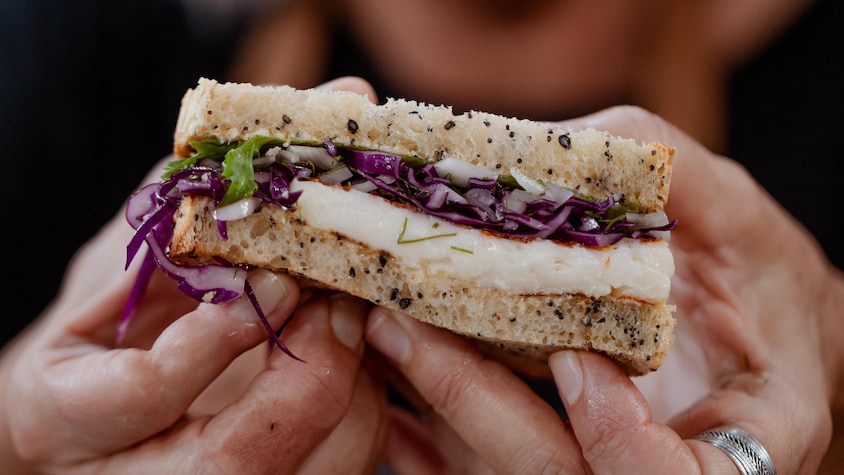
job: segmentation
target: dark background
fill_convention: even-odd
[[[45,0],[3,0],[0,4],[0,139],[2,162],[3,253],[5,262],[0,329],[0,346],[33,320],[55,296],[68,260],[116,211],[154,163],[170,152],[180,97],[202,75],[225,80],[225,68],[244,19],[236,19],[230,25],[200,32],[187,27],[179,2],[163,0],[133,1],[83,0],[64,2]],[[819,2],[761,55],[741,69],[731,82],[730,147],[728,154],[748,167],[765,188],[816,235],[835,264],[844,268],[838,240],[842,230],[840,183],[843,177],[840,140],[844,134],[842,90],[844,2],[830,0]],[[352,73],[367,75],[365,71],[341,61],[334,64],[330,76]]]

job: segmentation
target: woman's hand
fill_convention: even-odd
[[[304,362],[297,361],[280,352],[267,353],[267,335],[247,298],[220,305],[198,304],[179,293],[174,283],[160,273],[154,279],[122,347],[114,346],[116,323],[132,277],[122,271],[121,254],[113,252],[129,241],[120,216],[75,260],[64,292],[37,325],[3,357],[1,423],[21,459],[34,468],[60,473],[155,473],[196,472],[229,473],[288,473],[306,465],[317,469],[326,463],[363,468],[375,463],[380,430],[381,395],[359,367],[363,353],[362,335],[366,304],[345,295],[313,296],[298,308],[299,288],[291,278],[257,270],[248,277],[274,329],[290,318],[282,339]],[[324,458],[308,460],[317,451]]]
[[[671,297],[678,307],[675,345],[660,371],[634,381],[607,359],[594,353],[565,351],[551,356],[550,367],[570,419],[566,423],[516,376],[497,363],[484,359],[469,341],[378,307],[370,314],[366,339],[382,352],[416,391],[423,418],[415,418],[398,409],[391,409],[390,462],[402,473],[435,473],[468,467],[506,473],[739,473],[729,458],[716,447],[692,438],[703,431],[722,425],[738,426],[758,439],[771,455],[779,473],[815,473],[829,442],[832,428],[830,410],[842,356],[833,335],[841,335],[840,311],[844,289],[840,272],[831,267],[812,238],[766,194],[738,164],[712,154],[657,117],[636,108],[620,106],[569,124],[576,128],[589,126],[645,141],[661,140],[677,149],[668,215],[681,221],[670,242],[677,262]],[[422,456],[433,449],[438,457]]]
[[[61,473],[330,473],[338,467],[355,472],[373,471],[379,461],[384,432],[384,391],[360,367],[364,351],[363,334],[367,304],[350,296],[309,293],[307,299],[291,277],[255,270],[247,276],[272,327],[279,328],[286,322],[282,340],[304,363],[277,351],[268,352],[268,336],[249,300],[243,298],[220,305],[198,304],[179,292],[174,281],[157,272],[122,343],[115,346],[118,319],[135,273],[122,270],[132,230],[121,213],[80,251],[69,269],[61,294],[35,325],[4,350],[0,364],[0,455],[4,469],[17,473],[32,471]],[[325,86],[369,92],[366,83],[346,81]]]

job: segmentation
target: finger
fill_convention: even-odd
[[[268,369],[258,374],[242,398],[211,419],[201,429],[200,451],[203,462],[225,473],[288,473],[296,470],[339,424],[349,411],[356,385],[363,349],[362,338],[366,304],[361,300],[342,294],[314,296],[297,310],[281,336],[286,344],[302,361],[293,359],[279,351],[274,352],[268,360]]]
[[[413,415],[402,409],[392,406],[389,410],[390,425],[387,452],[387,462],[394,473],[405,475],[436,475],[450,473],[448,464],[433,434]]]
[[[493,471],[476,452],[438,415],[399,370],[398,370],[380,353],[373,351],[369,356],[370,372],[375,372],[386,381],[391,392],[391,405],[388,409],[390,424],[390,434],[386,457],[390,466],[395,472],[403,475],[428,473],[441,474],[450,472],[479,474]]]
[[[635,106],[616,106],[593,114],[561,123],[575,129],[592,128],[607,131],[615,135],[632,138],[641,142],[661,142],[674,149],[673,171],[670,183],[671,194],[666,209],[669,215],[680,220],[681,225],[673,233],[680,239],[672,240],[673,246],[699,250],[721,246],[735,238],[748,238],[746,226],[736,226],[745,222],[756,222],[776,218],[768,205],[772,203],[743,167],[736,162],[714,154],[682,131],[655,114]],[[752,230],[766,232],[767,227],[758,227]],[[761,218],[758,213],[763,213],[769,217]],[[763,238],[762,242],[771,241]]]
[[[694,450],[667,426],[653,421],[647,402],[623,370],[606,358],[595,353],[568,351],[561,351],[550,356],[549,363],[584,458],[595,474],[627,473],[634,466],[639,473],[665,474],[682,473],[738,473],[727,455],[697,443]]]
[[[833,425],[825,395],[816,384],[806,384],[806,380],[818,378],[810,374],[819,371],[814,367],[801,368],[806,379],[798,383],[779,367],[775,371],[749,370],[721,378],[719,387],[692,407],[673,418],[669,423],[681,436],[690,437],[712,428],[724,425],[741,428],[756,438],[771,456],[779,473],[815,473],[820,465],[831,438]]]
[[[80,342],[32,355],[30,370],[16,374],[18,386],[30,392],[17,398],[13,422],[25,437],[31,434],[36,440],[22,440],[23,444],[32,449],[31,457],[49,459],[56,453],[62,453],[69,459],[85,458],[111,452],[145,439],[169,427],[180,418],[197,395],[239,354],[265,340],[267,335],[248,300],[239,299],[222,305],[203,304],[176,321],[162,333],[150,350],[122,349],[102,352],[100,348]],[[277,327],[287,318],[297,300],[297,286],[291,278],[262,271],[250,275],[256,293],[271,323]],[[51,427],[50,431],[43,430],[45,423]]]
[[[125,269],[126,249],[134,231],[125,218],[125,203],[118,212],[96,236],[86,243],[74,257],[63,280],[61,291],[50,312],[50,318],[67,326],[51,324],[50,330],[62,329],[53,332],[59,344],[65,342],[64,331],[107,347],[113,347],[116,337],[116,321],[127,300],[130,288],[137,275],[142,259],[136,257],[129,269]],[[153,275],[144,300],[148,302],[166,302],[168,306],[150,305],[138,309],[139,317],[134,319],[131,326],[150,326],[139,332],[132,331],[125,341],[128,346],[149,348],[153,340],[167,324],[196,306],[196,302],[178,291],[174,281],[157,270]],[[150,183],[159,179],[166,163],[174,160],[172,155],[158,162],[144,178],[143,183]],[[142,340],[135,339],[139,335],[145,336]]]
[[[392,467],[400,474],[425,473],[437,474],[450,473],[469,473],[473,474],[496,473],[493,468],[455,432],[454,428],[437,413],[431,407],[406,378],[382,357],[377,360],[377,371],[389,382],[394,398],[389,409],[390,421],[390,434],[387,456]]]
[[[469,473],[473,474],[498,473],[476,451],[469,446],[450,424],[428,406],[427,409],[415,410],[403,404],[390,406],[388,412],[390,424],[386,458],[389,467],[396,473],[404,475],[425,474]]]
[[[367,341],[388,357],[414,386],[435,412],[439,414],[471,448],[481,455],[492,466],[504,473],[536,473],[553,468],[565,473],[578,473],[579,451],[573,438],[552,408],[531,391],[525,383],[500,364],[483,358],[477,349],[468,341],[448,331],[423,324],[401,313],[377,307],[371,312],[367,326]]]
[[[383,389],[370,375],[367,371],[359,371],[350,407],[342,421],[308,458],[304,465],[298,471],[299,475],[310,474],[319,475],[337,473],[375,473],[382,459],[387,433],[386,401]]]
[[[131,272],[125,272],[126,247],[134,232],[125,217],[125,202],[111,220],[91,240],[87,242],[73,258],[63,281],[60,298],[70,299],[72,303],[83,303],[89,300],[87,297],[101,289],[119,283],[123,285],[131,281],[137,269],[139,262],[135,262]],[[164,169],[165,164],[173,160],[174,156],[168,156],[157,163],[143,179],[143,183],[149,183],[158,180]]]
[[[560,124],[576,130],[591,128],[608,132],[616,136],[632,138],[640,142],[662,142],[672,147],[677,143],[696,142],[680,130],[657,115],[642,108],[634,106],[614,106],[582,117],[561,121]]]
[[[713,199],[723,195],[723,180],[714,180],[712,175],[718,169],[712,166],[714,162],[722,162],[704,147],[680,130],[660,117],[642,108],[631,106],[615,106],[590,115],[561,123],[577,129],[592,128],[606,131],[621,137],[628,137],[643,143],[662,142],[675,150],[671,189],[679,191],[674,193],[669,201],[673,206],[676,201],[690,202],[682,208],[700,212],[708,207],[703,205],[712,203]]]
[[[354,92],[361,95],[367,96],[372,103],[377,103],[378,99],[377,95],[372,85],[360,77],[347,76],[334,79],[319,86],[316,88],[323,90],[347,91]]]

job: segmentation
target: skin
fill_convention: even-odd
[[[677,266],[670,297],[677,306],[677,331],[674,347],[660,370],[643,378],[629,379],[624,371],[602,356],[588,352],[563,351],[551,356],[549,364],[570,420],[565,423],[509,370],[483,357],[470,342],[442,330],[423,325],[398,312],[374,308],[367,323],[367,341],[386,356],[419,409],[419,416],[392,408],[388,458],[401,474],[462,473],[462,467],[472,467],[471,473],[689,473],[739,473],[727,456],[713,446],[690,438],[703,431],[724,424],[740,427],[755,436],[769,452],[780,474],[816,473],[832,435],[832,412],[840,412],[842,353],[835,337],[843,332],[840,308],[844,305],[844,278],[829,264],[810,235],[759,187],[739,164],[711,153],[662,119],[635,107],[617,107],[569,123],[574,128],[590,126],[646,141],[660,140],[676,148],[668,215],[681,221],[670,240]]]
[[[249,277],[274,328],[293,317],[281,337],[307,365],[276,352],[266,355],[266,336],[245,300],[216,306],[199,304],[182,296],[169,279],[157,274],[122,346],[115,347],[116,322],[133,277],[120,266],[131,231],[120,213],[74,260],[61,293],[38,321],[2,353],[0,360],[0,460],[14,473],[146,473],[164,471],[216,473],[373,472],[383,458],[399,473],[630,473],[739,473],[720,450],[690,437],[724,423],[748,430],[768,449],[780,474],[815,473],[831,438],[833,413],[841,413],[842,350],[836,339],[843,329],[844,278],[824,257],[810,235],[788,215],[733,161],[713,154],[660,118],[635,107],[618,107],[567,124],[575,128],[589,126],[645,141],[661,140],[676,149],[669,215],[682,222],[671,238],[677,267],[672,292],[678,323],[674,348],[659,371],[636,381],[600,354],[566,351],[552,355],[549,364],[570,419],[565,422],[517,376],[498,363],[484,358],[470,341],[382,308],[371,309],[354,298],[300,290],[291,279],[259,270]],[[386,406],[384,380],[397,386],[418,411]],[[365,82],[345,79],[327,86],[375,95]],[[364,359],[364,339],[377,353]]]
[[[0,366],[0,455],[4,471],[19,473],[331,473],[338,467],[365,474],[377,467],[385,433],[383,382],[360,369],[364,354],[363,331],[368,305],[350,296],[301,291],[293,279],[261,270],[251,272],[248,277],[271,324],[277,328],[290,319],[281,338],[306,364],[275,351],[267,353],[267,335],[248,300],[242,298],[222,305],[198,304],[178,291],[173,280],[157,272],[128,330],[125,341],[115,346],[116,324],[135,272],[124,272],[125,247],[133,233],[121,212],[75,256],[60,294],[34,325],[3,350]],[[325,86],[372,93],[367,83],[342,80]],[[149,181],[160,175],[160,168],[150,174]]]

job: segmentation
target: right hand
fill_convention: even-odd
[[[771,455],[780,474],[815,472],[828,446],[832,428],[830,413],[842,363],[840,308],[844,307],[844,278],[825,258],[814,240],[736,163],[715,155],[656,116],[634,107],[617,107],[570,123],[575,128],[592,127],[647,142],[659,140],[677,149],[667,214],[681,221],[670,242],[677,263],[671,298],[678,306],[675,344],[659,371],[634,381],[602,355],[588,352],[562,352],[551,356],[550,365],[570,420],[564,422],[514,374],[496,362],[484,359],[473,345],[449,332],[422,324],[402,314],[378,308],[371,313],[367,328],[367,341],[383,353],[412,386],[420,409],[418,417],[397,409],[391,410],[394,435],[387,450],[392,463],[410,473],[442,473],[472,466],[473,470],[506,473],[737,473],[725,453],[692,437],[722,424],[738,426],[755,436]]]

